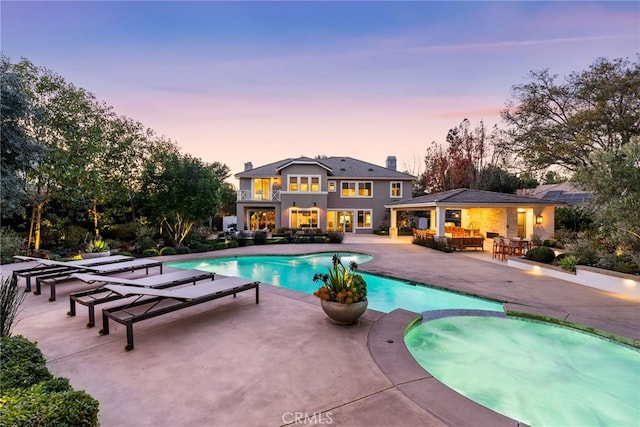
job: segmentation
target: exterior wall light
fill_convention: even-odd
[[[537,215],[535,218],[535,224],[537,225],[541,225],[543,222],[543,216],[541,215]]]

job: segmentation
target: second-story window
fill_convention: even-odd
[[[372,197],[372,182],[368,181],[343,181],[341,184],[341,197]]]
[[[396,181],[390,183],[390,196],[395,198],[399,198],[402,197],[402,182],[398,181]]]
[[[293,192],[320,192],[320,176],[316,175],[289,175],[288,180],[288,191]]]

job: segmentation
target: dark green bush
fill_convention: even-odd
[[[342,243],[342,242],[344,238],[344,233],[342,232],[336,231],[332,231],[327,233],[328,241],[330,243]]]
[[[7,228],[0,228],[0,264],[13,263],[13,255],[19,255],[23,246],[26,246],[25,239],[18,233]]]
[[[123,241],[132,241],[136,240],[139,224],[134,222],[130,223],[120,224],[115,224],[106,226],[101,230],[101,234],[103,238],[107,239],[111,239]]]
[[[152,257],[159,256],[160,254],[158,250],[154,248],[150,248],[142,251],[142,256],[145,257]]]
[[[572,253],[579,259],[578,264],[580,265],[595,266],[599,262],[603,255],[594,244],[593,242],[587,241],[581,241],[573,247]]]
[[[2,368],[0,371],[0,390],[4,395],[9,389],[20,388],[27,388],[40,382],[50,380],[52,376],[46,367],[45,359],[38,347],[32,342],[21,336],[0,337],[0,361]]]
[[[0,426],[67,426],[82,427],[99,426],[98,419],[99,403],[84,391],[67,390],[63,391],[51,391],[47,389],[47,382],[34,385],[27,389],[16,389],[11,393],[2,396],[3,404],[0,410],[1,415]]]
[[[99,403],[85,392],[73,390],[67,378],[53,377],[46,367],[46,361],[36,344],[21,336],[13,336],[0,338],[0,426],[98,426]]]
[[[213,250],[216,250],[216,248],[220,242],[220,241],[216,241],[211,243],[211,244],[205,242],[199,241],[195,241],[190,244],[190,246],[188,249],[192,252],[200,253],[201,252],[205,252]],[[221,242],[224,247],[224,240],[221,241]]]
[[[175,255],[177,252],[175,248],[170,246],[166,246],[168,247],[163,247],[160,251],[160,255],[162,256]]]
[[[595,267],[630,274],[640,274],[640,267],[634,259],[630,255],[626,254],[619,255],[613,254],[604,254],[599,261],[594,264]]]
[[[256,232],[255,232],[253,240],[255,245],[263,245],[266,243],[267,237],[267,233],[263,231],[258,231]]]
[[[540,247],[535,247],[528,251],[525,256],[527,260],[531,260],[537,262],[548,264],[552,263],[555,258],[555,254],[553,250],[548,247],[542,246],[538,246]]]
[[[448,253],[452,252],[451,248],[448,247],[446,241],[437,240],[435,239],[414,239],[411,243],[415,244]]]
[[[182,246],[178,248],[177,251],[178,254],[187,254],[191,253],[191,249],[187,246]]]

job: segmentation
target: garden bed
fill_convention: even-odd
[[[640,298],[640,276],[622,273],[586,266],[577,265],[575,271],[567,271],[555,266],[518,258],[518,259],[508,258],[507,265],[517,268],[575,283],[619,294],[636,298]]]

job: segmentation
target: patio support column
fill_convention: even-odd
[[[398,236],[397,221],[397,210],[393,208],[391,208],[390,213],[390,221],[389,236],[392,238],[397,238]]]
[[[436,220],[436,236],[445,236],[445,228],[446,212],[446,208],[442,206],[436,206],[435,213],[436,211],[436,216],[435,214]]]

